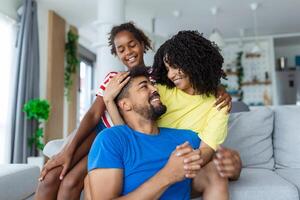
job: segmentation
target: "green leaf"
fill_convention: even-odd
[[[67,101],[71,100],[70,99],[70,91],[72,87],[73,83],[72,78],[72,74],[75,74],[79,65],[80,62],[77,55],[77,50],[78,40],[79,36],[71,31],[72,30],[69,30],[67,36],[67,42],[65,45],[65,50],[66,56],[65,54],[66,63],[64,75],[65,95],[67,97]]]

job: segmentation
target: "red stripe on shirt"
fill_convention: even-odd
[[[116,75],[112,75],[110,76],[109,76],[107,80],[105,80],[104,84],[107,84],[111,79],[112,78]]]
[[[107,128],[110,128],[111,127],[105,115],[104,114],[102,118],[104,123]]]
[[[106,88],[106,87],[102,85],[101,84],[100,89],[105,90]]]

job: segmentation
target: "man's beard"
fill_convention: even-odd
[[[162,115],[166,112],[167,109],[165,105],[161,104],[154,106],[150,104],[150,107],[138,107],[134,106],[133,109],[133,110],[141,115],[145,118],[150,120],[155,121]]]
[[[144,118],[149,119],[154,121],[156,120],[162,115],[166,112],[167,108],[166,106],[161,103],[159,105],[155,106],[154,107],[151,103],[151,100],[158,97],[159,99],[159,94],[156,92],[154,92],[150,97],[148,101],[149,105],[150,104],[149,108],[148,106],[141,107],[133,106],[133,110],[143,116]]]

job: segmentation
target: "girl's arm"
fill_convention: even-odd
[[[122,117],[121,116],[116,104],[114,100],[108,99],[110,100],[106,99],[104,102],[108,112],[112,120],[114,125],[120,125],[125,124],[125,123]]]
[[[104,114],[105,106],[104,102],[103,97],[97,95],[96,99],[92,105],[83,118],[75,135],[72,140],[69,141],[65,148],[69,150],[70,152],[74,153],[76,149],[82,141],[87,138],[92,131],[100,121],[102,115]]]
[[[65,175],[68,171],[71,165],[72,158],[75,152],[78,147],[90,134],[100,120],[102,115],[103,115],[105,109],[105,105],[102,97],[101,96],[97,96],[97,97],[93,104],[86,114],[85,115],[81,122],[79,127],[75,135],[68,143],[63,149],[63,150],[48,161],[44,166],[41,173],[40,178],[39,180],[43,180],[47,173],[52,169],[56,167],[61,166],[63,167],[62,171],[60,175],[60,177],[61,181]]]
[[[114,100],[121,91],[125,85],[129,82],[130,78],[128,75],[129,75],[129,72],[122,72],[124,73],[119,73],[111,79],[106,89],[103,97],[106,108],[112,120],[114,125],[118,125],[125,124],[120,114],[116,104]]]

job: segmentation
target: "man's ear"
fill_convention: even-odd
[[[122,98],[124,99],[121,99],[118,103],[119,108],[123,111],[130,111],[132,109],[132,105],[131,104],[127,98]]]

